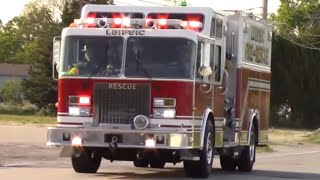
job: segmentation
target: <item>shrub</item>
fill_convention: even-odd
[[[16,104],[22,104],[23,100],[22,85],[21,87],[20,81],[16,80],[8,80],[4,83],[4,87],[1,89],[0,94],[2,100],[6,103],[18,105]]]
[[[40,108],[36,114],[36,115],[43,116],[56,116],[56,109],[54,105],[50,103],[48,106],[41,108]]]
[[[17,105],[11,104],[5,104],[1,103],[0,106],[0,114],[17,115],[34,115],[38,112],[38,108],[36,106],[32,105],[29,103],[25,103]]]

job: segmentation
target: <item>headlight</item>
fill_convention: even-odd
[[[84,107],[70,106],[69,109],[69,115],[74,116],[89,116],[91,115],[90,108],[91,107]]]
[[[153,114],[154,118],[175,118],[176,112],[176,110],[174,109],[157,108],[156,108],[153,109]]]

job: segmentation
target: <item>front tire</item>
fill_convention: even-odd
[[[100,166],[102,157],[99,153],[92,151],[84,149],[82,151],[76,152],[73,153],[71,158],[74,171],[78,173],[96,173]]]
[[[255,127],[252,123],[252,126],[250,132],[250,139],[249,146],[244,147],[239,159],[238,166],[239,171],[245,172],[249,172],[252,171],[253,166],[255,162],[256,152],[256,136],[257,138],[256,131]]]
[[[215,144],[214,137],[214,128],[210,120],[208,120],[206,126],[204,140],[204,146],[202,150],[201,149],[199,153],[200,157],[200,161],[184,161],[184,168],[185,172],[188,177],[197,177],[206,178],[211,174],[213,161],[214,155],[214,142]]]

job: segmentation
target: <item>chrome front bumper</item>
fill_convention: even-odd
[[[83,127],[79,128],[59,127],[49,127],[47,134],[47,146],[72,146],[72,139],[76,137],[80,137],[82,141],[81,142],[81,146],[88,147],[110,147],[110,145],[116,143],[118,148],[145,148],[168,149],[193,149],[194,133],[193,131],[185,131],[163,130],[152,130],[154,129],[146,130],[133,130],[113,129],[97,127]],[[154,140],[154,145],[147,143],[146,144],[146,140],[150,140]],[[113,141],[118,140],[115,142]]]

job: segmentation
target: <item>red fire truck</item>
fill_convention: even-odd
[[[165,164],[182,162],[187,177],[208,177],[211,173],[214,156],[219,155],[222,169],[232,171],[237,169],[241,171],[251,171],[255,162],[256,146],[266,144],[268,140],[269,106],[271,71],[271,38],[272,27],[265,22],[239,13],[228,15],[215,11],[210,8],[188,7],[141,7],[94,5],[87,5],[82,8],[81,18],[62,31],[61,38],[54,39],[54,58],[53,63],[58,73],[57,126],[48,128],[47,146],[63,146],[61,156],[70,157],[75,171],[79,173],[96,173],[103,158],[113,161],[132,161],[135,167],[164,168]]]

